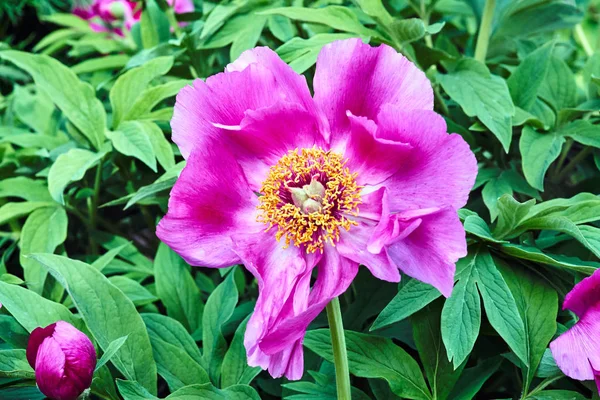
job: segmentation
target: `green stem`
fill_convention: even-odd
[[[351,391],[349,371],[344,332],[339,300],[338,298],[334,298],[326,307],[332,342],[336,379],[337,392],[338,400],[351,400]]]
[[[566,159],[571,148],[573,144],[573,140],[569,138],[568,138],[566,143],[561,152],[560,158],[559,159],[554,170],[554,176],[556,176],[563,166]]]
[[[571,170],[577,166],[581,162],[593,151],[593,147],[587,147],[584,149],[572,159],[558,175],[555,182],[561,182]]]
[[[178,38],[180,38],[182,34],[182,31],[176,19],[173,7],[169,7],[166,12],[166,14],[167,18],[177,37]]]
[[[95,176],[94,185],[94,191],[92,199],[89,213],[90,229],[90,242],[92,254],[98,254],[98,248],[97,244],[93,238],[92,232],[96,230],[97,224],[97,212],[99,204],[99,198],[101,182],[102,172],[102,159],[97,167]]]
[[[485,63],[491,31],[493,18],[496,2],[496,0],[486,0],[481,21],[475,52],[474,58],[478,61]]]
[[[581,24],[576,25],[576,26],[574,31],[575,35],[583,48],[585,52],[588,57],[592,56],[594,52],[592,47],[587,38]]]

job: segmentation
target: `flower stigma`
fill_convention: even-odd
[[[348,217],[358,215],[358,207],[361,202],[360,193],[362,187],[356,184],[357,173],[352,173],[345,165],[347,161],[343,159],[341,154],[316,148],[291,150],[278,161],[276,165],[271,167],[268,175],[261,188],[258,209],[262,211],[258,217],[258,221],[268,224],[267,231],[277,226],[276,239],[285,238],[286,249],[292,243],[298,247],[304,247],[308,253],[322,251],[327,242],[333,245],[338,241],[341,228],[348,230],[358,223]]]

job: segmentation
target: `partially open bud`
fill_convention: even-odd
[[[36,328],[30,336],[26,353],[29,364],[34,368],[37,384],[41,392],[53,400],[76,400],[91,384],[96,363],[96,352],[92,343],[86,335],[65,321],[59,321],[44,328]]]

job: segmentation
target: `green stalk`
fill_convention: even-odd
[[[491,31],[493,18],[496,2],[496,0],[486,0],[481,21],[475,52],[474,58],[478,61],[485,63]]]
[[[334,298],[326,307],[332,342],[336,379],[337,392],[338,400],[351,400],[351,390],[349,370],[344,332],[339,300],[338,298]]]
[[[556,178],[556,182],[562,182],[566,177],[568,173],[583,161],[586,157],[592,153],[593,149],[592,147],[587,147],[579,152],[558,174]]]
[[[170,25],[173,29],[178,39],[179,38],[180,38],[182,34],[182,31],[176,19],[173,7],[169,7],[166,11],[166,15]]]
[[[589,57],[593,55],[594,51],[586,36],[581,24],[576,25],[576,26],[574,31],[575,35],[583,48],[587,56]]]
[[[91,249],[93,254],[98,254],[98,248],[97,244],[93,238],[93,233],[97,226],[97,213],[98,207],[102,173],[102,159],[97,167],[94,182],[94,191],[93,196],[91,202],[89,213],[90,229],[90,241]]]

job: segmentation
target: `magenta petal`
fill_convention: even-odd
[[[26,355],[28,362],[32,368],[35,368],[36,360],[39,347],[45,339],[53,334],[57,323],[54,323],[44,328],[39,327],[33,330],[30,335],[26,351]]]
[[[351,171],[358,174],[357,178],[357,182],[362,185],[368,184],[373,185],[380,183],[394,174],[403,164],[403,160],[409,156],[412,146],[408,144],[380,138],[376,137],[376,126],[374,122],[364,117],[358,117],[353,115],[348,112],[348,117],[350,121],[350,133],[344,144],[338,144],[339,150],[348,159],[347,166]]]
[[[563,309],[567,309],[572,311],[581,318],[590,307],[600,303],[600,270],[596,270],[592,275],[584,279],[576,285],[573,288],[565,297],[563,305]]]
[[[263,182],[267,177],[269,169],[277,163],[279,159],[290,151],[296,149],[318,147],[322,149],[325,145],[325,140],[320,130],[319,122],[314,116],[297,104],[280,102],[272,106],[255,111],[249,110],[241,123],[240,130],[230,131],[230,137],[233,151],[245,174],[253,191],[259,191]]]
[[[244,52],[237,61],[227,67],[227,71],[207,78],[205,83],[198,79],[194,81],[194,87],[184,87],[178,94],[171,124],[173,132],[173,140],[179,147],[183,156],[187,158],[194,146],[204,146],[207,138],[225,134],[217,126],[239,126],[246,111],[259,109],[270,106],[281,101],[297,104],[312,115],[317,115],[317,111],[303,76],[298,75],[273,52],[265,47]]]
[[[191,265],[213,267],[226,267],[240,262],[240,258],[232,249],[231,235],[241,232],[262,230],[265,226],[256,222],[256,207],[258,203],[257,197],[250,189],[239,166],[230,152],[221,143],[212,143],[206,147],[198,148],[191,154],[184,169],[171,192],[167,214],[160,222],[157,228],[157,236],[168,245]]]
[[[419,226],[406,237],[388,246],[387,251],[389,256],[402,271],[412,277],[436,287],[444,296],[449,297],[453,288],[456,261],[467,254],[465,232],[456,212],[452,209],[444,209],[432,214],[418,217],[421,221]],[[407,222],[411,221],[411,218],[401,218]]]
[[[363,116],[376,121],[381,107],[385,104],[389,103],[401,106],[403,110],[433,109],[433,93],[431,85],[425,74],[403,56],[387,45],[372,47],[358,39],[350,39],[331,43],[323,47],[318,57],[314,81],[315,102],[325,113],[330,123],[332,132],[336,137],[348,131],[349,123],[346,113],[348,111],[357,116]]]
[[[276,354],[289,346],[289,343],[296,343],[302,340],[309,325],[323,310],[331,300],[345,292],[358,272],[358,263],[341,256],[333,246],[326,246],[322,257],[317,267],[318,271],[317,277],[309,298],[309,306],[301,313],[284,321],[264,337],[260,343],[260,348],[267,354]]]
[[[379,116],[377,136],[383,138],[410,144],[413,148],[409,157],[402,160],[402,166],[397,173],[381,184],[394,194],[390,196],[390,210],[394,212],[417,208],[442,207],[450,206],[457,210],[465,205],[477,174],[477,162],[467,143],[457,134],[447,135],[445,120],[436,113],[429,111],[405,111],[400,107],[385,106]]]
[[[285,343],[278,352],[269,354],[265,353],[260,346],[261,340],[283,322],[303,312],[308,305],[311,272],[319,258],[313,255],[304,255],[300,249],[292,245],[284,250],[283,244],[277,241],[272,232],[261,232],[254,235],[242,234],[233,237],[234,246],[236,251],[248,270],[257,278],[259,289],[259,295],[254,311],[247,325],[244,341],[247,352],[249,365],[258,366],[264,369],[268,369],[272,376],[277,377],[284,375],[290,378],[294,377],[302,363],[302,352],[298,353],[296,341],[290,341]]]
[[[600,332],[600,306],[596,305],[589,308],[583,317],[572,327],[549,344],[553,356],[558,366],[564,374],[574,379],[581,380],[590,380],[595,379],[595,375],[594,370],[600,370],[600,337],[597,332]]]

